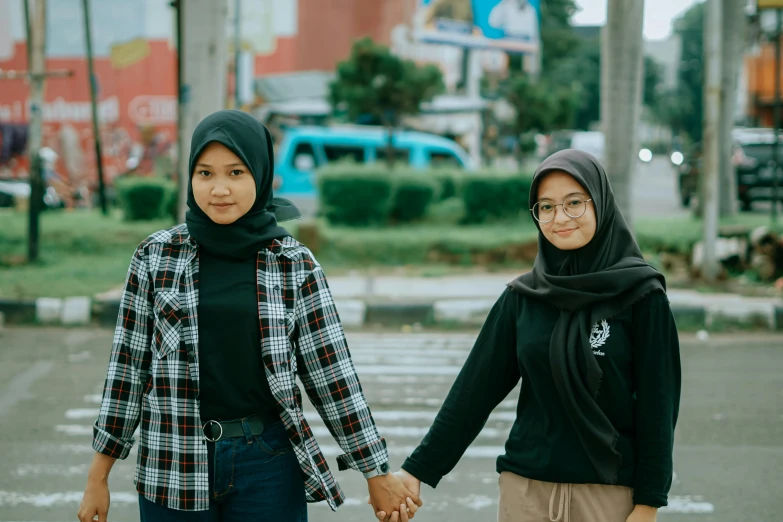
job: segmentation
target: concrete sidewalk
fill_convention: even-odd
[[[495,301],[510,281],[517,277],[518,272],[467,276],[429,277],[379,276],[329,277],[329,283],[341,314],[346,324],[408,324],[481,325]],[[783,330],[783,299],[748,297],[731,294],[703,293],[691,290],[669,289],[668,294],[675,317],[685,328],[707,328],[731,325],[763,328],[773,330]]]
[[[330,276],[328,281],[345,327],[356,328],[379,325],[466,326],[480,326],[497,298],[518,273],[505,273],[438,277],[372,276],[359,274],[354,276]],[[670,289],[668,293],[674,315],[682,329],[720,329],[728,326],[783,331],[783,298],[754,298],[728,294],[710,294],[687,290]],[[108,327],[115,325],[121,289],[93,297],[78,297],[59,299],[44,298],[27,302],[0,301],[0,313],[5,312],[7,323],[37,322],[42,323],[81,324],[96,322]]]

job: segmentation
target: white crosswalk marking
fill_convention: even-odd
[[[77,505],[82,499],[83,491],[74,491],[51,493],[28,494],[24,493],[4,491],[0,491],[0,506],[16,506],[21,504],[25,504],[37,507],[49,507],[63,505]],[[111,502],[121,504],[133,504],[138,502],[138,494],[127,492],[117,492],[111,494]]]
[[[353,333],[348,334],[352,357],[379,430],[386,440],[392,466],[396,469],[427,433],[453,382],[472,348],[475,334],[401,334]],[[53,434],[59,442],[45,442],[37,445],[26,461],[14,461],[9,470],[19,488],[0,488],[0,514],[8,508],[25,509],[26,516],[12,515],[15,520],[46,520],[45,510],[52,509],[62,517],[60,508],[74,512],[82,498],[81,492],[93,450],[91,446],[92,425],[98,414],[102,388],[102,381],[90,394],[82,395],[52,425]],[[490,413],[486,423],[455,469],[445,477],[437,490],[425,492],[427,507],[415,520],[422,522],[446,520],[494,520],[497,508],[497,477],[494,460],[504,453],[504,444],[516,416],[518,389],[516,389]],[[353,471],[338,471],[334,459],[343,453],[310,403],[305,398],[305,414],[330,465],[348,497],[338,516],[345,522],[355,522],[368,519],[366,500],[367,485],[361,475]],[[117,462],[112,472],[112,520],[137,519],[137,495],[132,488],[138,444],[127,460]],[[713,505],[699,497],[673,497],[663,513],[705,514],[714,512]],[[334,518],[324,502],[310,506],[312,522],[323,522]],[[42,489],[36,485],[42,483],[49,485]]]

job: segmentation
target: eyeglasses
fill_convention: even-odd
[[[536,203],[530,211],[535,219],[540,223],[549,223],[554,219],[556,212],[556,207],[561,206],[567,216],[575,219],[581,217],[586,211],[586,203],[592,201],[592,199],[585,200],[577,196],[569,198],[560,204],[556,204],[546,201]]]

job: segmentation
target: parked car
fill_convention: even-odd
[[[698,193],[699,182],[702,163],[700,147],[697,145],[691,149],[687,155],[684,155],[684,159],[678,168],[678,189],[681,206],[685,208],[689,207],[693,199]]]
[[[592,155],[603,163],[605,156],[605,138],[603,132],[597,131],[587,131],[583,132],[577,132],[572,135],[571,140],[570,148],[586,152]]]
[[[568,149],[574,149],[584,151],[596,157],[601,163],[605,163],[605,136],[603,132],[599,131],[584,131],[560,130],[552,132],[548,149],[547,155],[553,154],[561,150]],[[649,163],[654,158],[651,150],[642,147],[638,152],[638,159],[644,163]]]
[[[744,129],[733,133],[736,144],[733,156],[733,163],[736,169],[738,188],[738,197],[743,211],[751,210],[754,201],[771,201],[773,197],[773,176],[776,169],[773,159],[775,150],[774,141],[774,135],[770,129]],[[777,180],[779,188],[779,199],[783,192],[783,170],[777,168]],[[783,144],[779,144],[777,156],[779,162],[783,162]]]
[[[763,128],[758,129],[738,128],[732,132],[733,142],[732,165],[736,172],[737,195],[741,211],[751,211],[754,201],[770,201],[772,197],[774,164],[773,160],[774,144],[774,136],[771,129]],[[689,206],[693,197],[697,194],[702,167],[701,153],[698,145],[685,159],[679,170],[679,189],[681,204],[685,207]],[[779,170],[778,175],[779,194],[783,197],[783,171]],[[783,163],[783,139],[778,151],[778,159]]]
[[[275,167],[277,194],[283,196],[313,196],[316,192],[315,170],[331,162],[350,159],[357,163],[367,163],[386,160],[388,133],[382,128],[367,126],[336,126],[332,127],[302,126],[287,129],[276,153],[276,163]],[[455,167],[461,169],[472,169],[470,159],[465,150],[453,141],[433,134],[411,131],[394,132],[394,152],[396,161],[417,169],[442,166]]]

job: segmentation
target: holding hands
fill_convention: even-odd
[[[421,481],[401,468],[398,472],[367,480],[370,486],[370,498],[369,502],[373,507],[379,522],[407,522],[412,519],[419,508],[423,503],[420,498]],[[387,479],[387,484],[391,487],[377,490],[374,494],[372,480]]]

